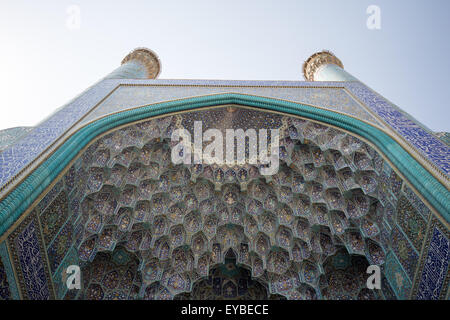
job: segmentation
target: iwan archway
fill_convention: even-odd
[[[26,177],[6,193],[0,204],[1,233],[5,251],[12,257],[8,279],[18,279],[15,290],[10,284],[9,291],[20,298],[145,298],[170,299],[191,293],[196,284],[207,279],[210,271],[225,261],[229,249],[235,254],[237,267],[251,270],[247,280],[227,280],[229,297],[247,288],[249,282],[260,281],[270,295],[295,299],[318,298],[338,299],[359,298],[384,299],[413,297],[422,281],[425,268],[421,261],[428,252],[427,243],[432,240],[437,225],[448,226],[450,207],[449,194],[440,177],[427,169],[396,136],[378,126],[344,113],[331,111],[327,106],[319,107],[273,98],[232,92],[199,96],[155,103],[99,117],[77,129]],[[249,164],[234,166],[172,164],[170,157],[172,131],[180,127],[189,128],[195,120],[203,121],[204,128],[231,129],[280,129],[280,170],[271,177],[260,176],[257,166]],[[33,270],[19,268],[26,255],[15,246],[25,240],[24,234],[36,238],[38,258]],[[61,277],[66,267],[74,263],[86,271],[81,290],[67,290]],[[368,291],[365,287],[366,267],[370,264],[380,265],[382,272],[382,290]],[[40,274],[42,287],[37,291],[28,282]],[[445,280],[440,286],[446,290]]]

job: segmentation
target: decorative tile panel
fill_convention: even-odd
[[[385,275],[396,295],[398,299],[403,300],[408,299],[411,289],[411,283],[406,274],[403,270],[400,263],[392,252],[389,252],[386,259],[385,268]]]
[[[404,193],[406,197],[423,217],[427,222],[431,213],[430,209],[426,206],[420,198],[416,195],[412,189],[405,184],[404,185]]]
[[[25,299],[36,300],[47,300],[53,298],[52,286],[47,267],[47,264],[42,240],[40,236],[38,221],[34,214],[30,214],[8,238],[9,245],[11,249],[12,257],[15,268],[18,275],[19,285],[22,294]]]
[[[396,227],[392,230],[391,237],[391,243],[392,249],[395,254],[412,282],[413,278],[414,280],[414,276],[417,265],[419,259],[418,255],[410,244],[407,239],[401,231]]]
[[[53,274],[58,267],[72,244],[73,240],[73,223],[68,222],[61,230],[58,234],[53,242],[47,250],[51,273]]]
[[[67,197],[65,191],[62,191],[40,216],[40,220],[42,227],[42,231],[44,238],[44,242],[47,247],[55,237],[67,219],[69,214]]]
[[[397,207],[397,220],[398,224],[405,233],[409,239],[413,244],[418,253],[420,252],[426,235],[426,229],[427,225],[425,220],[423,218],[411,204],[404,195],[399,200]]]
[[[421,273],[420,281],[417,290],[416,298],[429,300],[444,299],[448,290],[450,276],[449,272],[450,254],[450,243],[448,231],[444,233],[435,223],[431,229],[431,233],[428,246],[427,246],[428,250],[426,254],[423,267]]]
[[[376,93],[360,82],[346,82],[344,86],[391,127],[410,143],[443,172],[448,176],[450,173],[450,148],[435,136],[424,129],[421,125],[416,123],[411,120],[397,108],[380,95]]]

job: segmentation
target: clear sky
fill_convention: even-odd
[[[173,79],[303,80],[301,68],[303,61],[316,51],[328,48],[343,61],[346,70],[435,131],[450,131],[449,102],[450,40],[450,0],[417,0],[337,0],[249,1],[244,0],[208,1],[144,1],[130,0],[124,1],[66,0],[44,1],[0,0],[0,129],[34,125],[118,66],[124,56],[136,47],[145,46],[155,51],[162,61],[162,71],[160,78]],[[377,5],[381,11],[381,29],[370,30],[365,23],[370,15],[365,12],[369,5]],[[81,12],[77,20],[77,8]]]

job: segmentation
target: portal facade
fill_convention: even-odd
[[[161,67],[158,57],[150,49],[138,48],[125,57],[120,67],[35,127],[0,131],[0,299],[381,299],[449,299],[450,197],[449,193],[450,149],[443,139],[345,71],[342,62],[329,51],[315,53],[304,63],[303,71],[306,81],[157,80]],[[249,133],[241,146],[245,161],[229,163],[207,160],[207,149],[230,129]],[[278,170],[272,174],[262,174],[263,165],[251,158],[253,148],[260,151],[263,146],[277,149]],[[368,267],[376,265],[380,271],[380,289],[367,288]],[[186,156],[188,151],[201,152],[203,160],[175,164],[173,155]],[[79,267],[80,288],[68,288],[69,266]],[[193,138],[179,150],[173,136],[183,129]],[[275,132],[256,144],[248,137],[252,130]],[[201,123],[203,139],[199,146],[194,142],[196,123]],[[207,140],[208,132],[215,134]]]

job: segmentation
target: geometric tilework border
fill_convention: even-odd
[[[432,217],[429,223],[424,248],[419,261],[417,269],[417,278],[414,283],[410,299],[447,299],[450,292],[449,283],[450,285],[450,250],[449,246],[450,234],[449,230],[436,218]],[[436,242],[438,234],[440,243],[445,245],[440,247]],[[441,261],[436,261],[438,255]],[[438,247],[440,252],[435,252]]]
[[[54,295],[53,284],[49,272],[48,263],[40,230],[40,226],[35,211],[25,218],[17,228],[9,235],[7,240],[11,253],[12,260],[18,279],[18,285],[22,294],[23,299],[28,300],[45,300],[54,299]]]
[[[416,149],[438,169],[445,174],[447,179],[450,173],[450,148],[433,134],[431,134],[421,126],[404,115],[401,111],[397,109],[383,97],[360,82],[345,82],[344,87],[348,90],[360,100],[401,136],[405,139],[405,141]]]

